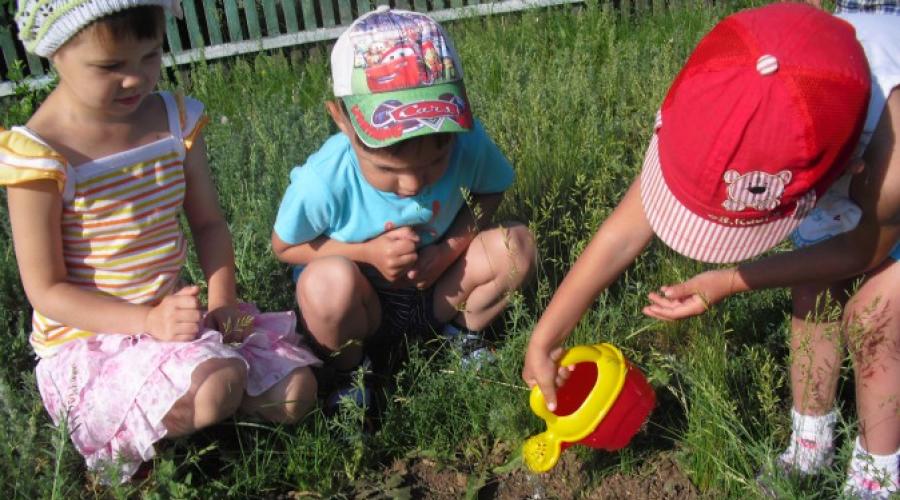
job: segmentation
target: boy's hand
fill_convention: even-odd
[[[547,404],[547,408],[551,411],[556,410],[556,389],[563,384],[575,367],[562,367],[558,364],[564,353],[564,349],[560,347],[556,348],[549,352],[533,344],[529,344],[525,357],[522,378],[530,388],[537,385],[541,391]]]
[[[368,258],[368,263],[375,267],[390,284],[405,278],[407,272],[416,262],[418,258],[416,247],[419,241],[419,237],[411,227],[405,226],[387,231],[367,242]]]
[[[204,320],[205,326],[222,333],[224,341],[229,343],[240,342],[253,331],[253,317],[240,311],[236,305],[230,305],[217,308],[208,312]]]
[[[423,290],[431,287],[453,262],[450,249],[444,244],[438,243],[422,247],[418,253],[418,259],[412,267],[406,274],[406,278],[418,289]]]
[[[661,320],[676,320],[698,315],[703,313],[713,305],[719,302],[733,293],[733,280],[737,272],[735,268],[704,272],[680,284],[660,287],[661,294],[650,293],[648,297],[652,304],[643,309],[644,314]]]
[[[152,308],[145,319],[144,330],[153,337],[162,341],[191,341],[196,339],[200,327],[201,311],[198,296],[200,287],[194,286],[188,286],[165,298],[156,306]]]

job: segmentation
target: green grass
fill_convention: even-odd
[[[315,412],[297,427],[280,427],[233,420],[163,448],[148,481],[106,489],[85,475],[81,459],[62,431],[53,428],[41,405],[33,374],[34,361],[27,340],[31,312],[18,280],[4,203],[0,236],[0,399],[0,482],[13,497],[265,497],[314,491],[326,496],[360,496],[396,486],[383,471],[397,458],[426,458],[467,475],[471,494],[493,474],[517,467],[515,452],[524,438],[542,429],[542,423],[531,414],[519,374],[528,333],[560,280],[639,170],[655,112],[671,80],[697,41],[719,18],[745,4],[697,4],[625,17],[592,3],[585,6],[534,10],[520,14],[474,19],[448,24],[462,57],[472,108],[518,171],[517,181],[501,208],[501,217],[527,221],[537,237],[541,259],[536,283],[515,300],[501,321],[506,335],[497,363],[477,374],[460,372],[453,354],[413,346],[410,361],[399,374],[379,432],[363,433],[360,415],[349,412],[330,420]],[[640,315],[648,291],[704,269],[655,242],[599,301],[580,324],[568,344],[611,341],[649,374],[660,401],[645,432],[619,454],[578,450],[592,484],[615,472],[630,472],[661,454],[672,453],[702,494],[717,497],[755,496],[754,471],[769,462],[787,438],[786,341],[789,301],[783,290],[732,298],[702,318],[666,325]],[[321,46],[197,66],[170,74],[165,86],[178,86],[206,103],[211,122],[206,132],[210,161],[234,239],[241,296],[268,311],[294,308],[289,270],[274,259],[269,248],[270,231],[291,167],[303,162],[334,130],[321,103],[329,96],[327,47]],[[836,494],[841,471],[814,487],[784,482],[784,495]],[[13,105],[3,109],[6,127],[23,119],[31,108]],[[193,255],[186,277],[200,283],[202,277]],[[849,439],[843,440],[842,459],[849,455]]]

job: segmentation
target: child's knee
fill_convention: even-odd
[[[297,284],[297,298],[301,310],[305,318],[316,318],[322,321],[333,322],[338,320],[352,310],[356,301],[356,295],[358,291],[358,284],[361,274],[356,264],[350,260],[342,257],[325,257],[312,261],[301,274]],[[322,284],[327,284],[327,293],[323,293],[325,289]]]
[[[536,265],[536,260],[537,250],[534,236],[528,228],[524,224],[515,223],[507,228],[507,241],[505,245],[510,249],[510,257],[515,268],[522,276],[523,280],[530,277]]]
[[[894,300],[887,298],[876,290],[869,290],[864,286],[848,303],[844,310],[843,323],[847,337],[849,349],[853,355],[856,362],[864,361],[869,358],[884,357],[885,355],[893,359],[900,359],[900,305]]]
[[[792,311],[794,318],[801,320],[807,320],[820,322],[829,317],[834,317],[830,312],[831,308],[840,307],[841,303],[841,298],[838,294],[837,287],[824,287],[820,284],[807,284],[795,286],[791,288],[792,303]]]
[[[214,423],[233,414],[240,406],[247,383],[247,367],[243,360],[234,358],[214,359],[205,362],[199,366],[193,381],[196,388],[196,405],[206,407],[212,420],[209,424]]]
[[[509,277],[515,286],[525,281],[531,274],[535,266],[536,254],[536,246],[534,237],[527,227],[519,223],[502,224],[495,229],[483,233],[478,237],[482,239],[486,259],[492,263],[491,268],[501,275],[496,277]],[[497,265],[501,263],[505,265]]]
[[[317,383],[312,371],[307,366],[291,372],[286,379],[283,402],[280,414],[271,419],[279,422],[291,424],[298,422],[312,410],[316,403]]]
[[[163,423],[167,429],[170,437],[182,436],[218,422],[235,413],[241,403],[246,386],[247,376],[246,366],[242,360],[233,358],[225,359],[216,359],[206,360],[196,367],[192,375],[190,390],[175,403],[164,419]]]

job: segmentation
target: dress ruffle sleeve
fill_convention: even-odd
[[[65,159],[51,148],[22,132],[13,129],[8,131],[0,131],[0,186],[12,186],[36,180],[55,180],[61,193],[65,191],[67,172]]]
[[[198,100],[176,93],[175,97],[178,108],[183,140],[186,149],[190,150],[197,137],[208,122],[208,118],[204,112],[204,105]]]

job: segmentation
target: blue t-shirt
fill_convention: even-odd
[[[348,137],[342,133],[334,135],[300,167],[293,168],[290,175],[291,181],[281,202],[274,229],[280,240],[292,245],[308,242],[322,235],[346,243],[360,243],[376,237],[390,228],[412,226],[420,236],[420,246],[427,245],[441,238],[465,204],[463,190],[478,194],[502,193],[511,185],[514,179],[514,172],[508,160],[486,134],[481,124],[476,121],[471,132],[457,134],[447,169],[439,180],[412,197],[400,197],[393,193],[378,190],[369,184],[360,170]]]

